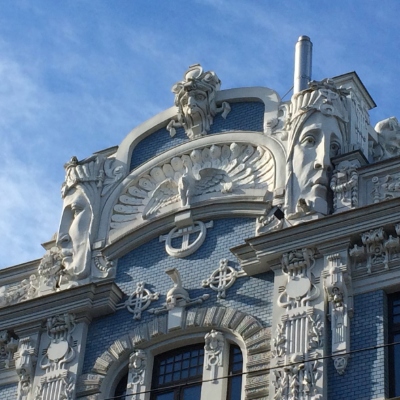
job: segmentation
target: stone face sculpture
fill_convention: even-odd
[[[375,129],[378,134],[379,148],[375,147],[375,151],[377,158],[382,160],[386,159],[400,155],[400,125],[396,117],[391,117],[376,123]]]
[[[221,82],[217,76],[213,71],[203,72],[202,68],[198,63],[189,67],[184,76],[183,80],[178,82],[172,87],[172,91],[175,95],[175,104],[178,108],[177,118],[173,120],[168,124],[167,128],[172,136],[175,136],[175,127],[183,127],[189,139],[194,139],[206,135],[213,123],[213,118],[220,111],[225,119],[230,110],[230,105],[224,101],[219,109],[216,104],[216,92],[219,90]]]
[[[345,96],[347,91],[336,88],[333,82],[329,80],[318,82],[310,82],[310,88],[294,95],[291,102],[287,124],[289,135],[287,163],[286,209],[288,218],[295,218],[310,214],[318,215],[327,215],[331,208],[328,194],[330,179],[333,167],[331,163],[331,158],[340,154],[347,141],[346,123],[348,119]]]
[[[71,281],[75,281],[88,277],[90,273],[91,249],[91,242],[92,232],[95,224],[94,217],[98,212],[100,195],[99,191],[102,183],[102,170],[104,159],[95,156],[81,162],[79,162],[75,156],[64,166],[66,173],[65,181],[62,187],[62,196],[64,200],[63,209],[60,225],[57,237],[57,246],[61,248],[62,258],[62,263],[65,274],[69,276]]]
[[[92,257],[94,268],[100,271],[100,276],[105,277],[111,267],[111,263],[104,259],[104,265],[100,263],[101,253],[99,249],[92,254],[91,247],[96,237],[100,216],[102,197],[109,193],[112,186],[118,182],[124,175],[123,167],[112,158],[108,158],[102,155],[94,155],[79,162],[74,156],[64,166],[66,174],[65,181],[62,186],[63,210],[56,242],[57,247],[61,249],[62,274],[72,287],[76,282],[90,276],[91,271]]]

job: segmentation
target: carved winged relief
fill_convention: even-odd
[[[274,190],[275,170],[274,160],[268,149],[247,144],[231,143],[232,144],[216,145],[196,149],[187,154],[175,157],[143,174],[130,185],[119,198],[112,215],[111,229],[115,229],[129,223],[150,219],[160,213],[181,207],[189,207],[195,202],[228,195],[234,196],[246,195],[252,189],[261,189],[259,194]]]

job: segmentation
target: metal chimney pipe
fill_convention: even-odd
[[[294,94],[308,88],[308,82],[311,81],[312,59],[312,43],[308,36],[300,36],[296,44],[295,49],[295,57],[294,80]]]

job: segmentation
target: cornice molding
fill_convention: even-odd
[[[84,319],[90,319],[115,312],[117,304],[121,301],[123,294],[116,284],[109,280],[76,287],[29,300],[24,302],[11,305],[0,309],[0,313],[1,329],[13,329],[17,334],[39,328],[44,320],[56,314],[74,313],[78,321]]]
[[[346,240],[350,243],[351,237],[369,229],[373,226],[383,226],[400,220],[400,199],[394,199],[358,208],[286,228],[282,230],[264,234],[247,240],[245,244],[231,248],[232,253],[240,260],[242,267],[248,275],[253,275],[271,270],[273,266],[282,254],[293,248],[314,247],[323,248],[334,242]]]

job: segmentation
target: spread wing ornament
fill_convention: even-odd
[[[275,174],[275,164],[272,156],[268,149],[258,146],[231,143],[230,145],[216,145],[194,150],[187,154],[173,158],[161,166],[152,168],[149,173],[142,175],[139,180],[127,187],[114,207],[111,223],[111,229],[116,229],[133,222],[139,222],[150,219],[162,212],[180,207],[188,207],[195,202],[216,196],[220,197],[224,195],[245,195],[249,193],[248,189],[259,189],[261,193],[272,192],[274,188]]]

